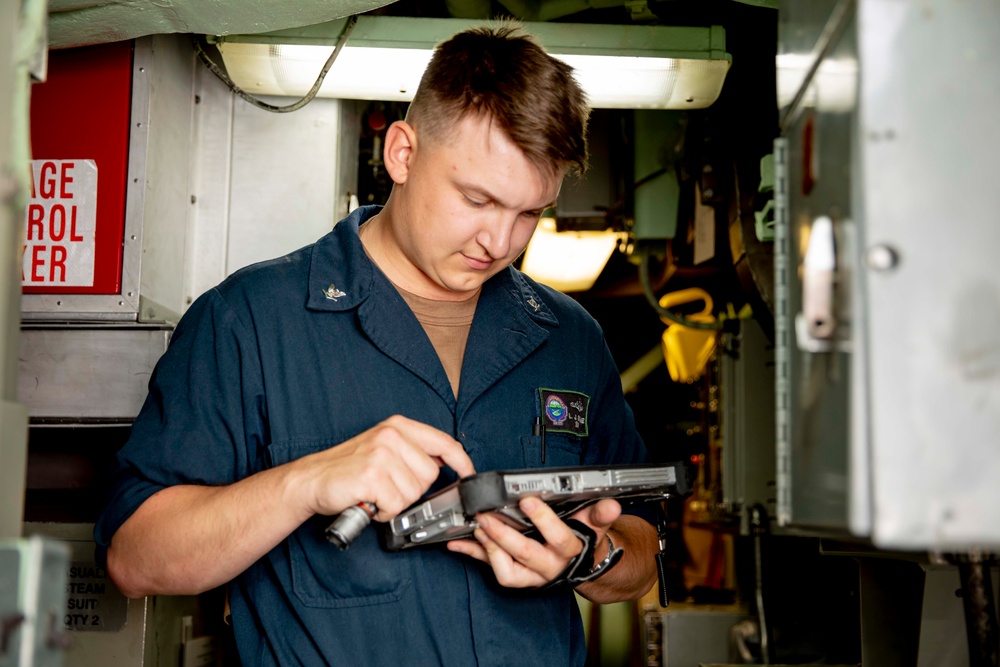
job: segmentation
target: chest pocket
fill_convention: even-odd
[[[545,460],[543,465],[541,457],[541,436],[521,436],[521,443],[524,455],[525,467],[531,468],[540,467],[555,467],[578,466],[583,464],[586,450],[586,438],[570,434],[558,433],[547,433],[545,437]]]
[[[313,516],[288,537],[287,543],[293,593],[304,606],[322,608],[347,608],[395,602],[403,596],[412,584],[404,564],[406,553],[388,553],[379,546],[376,526],[368,526],[346,552],[342,551],[325,539],[325,529],[333,519],[326,516]],[[301,440],[272,444],[268,448],[272,464],[277,466],[336,445],[341,441],[333,440]]]

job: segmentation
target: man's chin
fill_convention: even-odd
[[[467,298],[471,298],[482,286],[482,282],[479,281],[473,284],[465,284],[446,287],[448,293],[454,296],[456,300],[463,300]]]
[[[460,279],[449,280],[442,285],[449,293],[453,294],[457,297],[470,297],[481,288],[485,281],[494,274],[491,273],[488,275],[464,276]]]

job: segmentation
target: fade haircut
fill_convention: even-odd
[[[514,21],[503,21],[466,30],[439,44],[424,74],[407,113],[407,121],[420,132],[445,142],[453,133],[455,124],[468,114],[489,116],[542,172],[553,173],[565,166],[582,174],[586,169],[588,158],[586,136],[589,108],[585,95],[573,76],[571,67],[550,55]]]

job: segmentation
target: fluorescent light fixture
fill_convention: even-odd
[[[542,217],[526,249],[521,270],[535,280],[563,292],[577,292],[589,290],[596,281],[614,250],[622,234],[611,230],[599,231],[556,231],[556,219]]]
[[[699,109],[710,106],[719,96],[732,58],[725,51],[725,35],[723,27],[685,27],[540,23],[524,23],[525,29],[539,39],[548,52],[572,65],[594,108],[623,108]],[[436,19],[374,16],[360,16],[318,93],[322,97],[410,102],[435,45],[470,26],[484,23],[460,19]],[[347,25],[345,19],[314,26],[256,35],[237,35],[210,38],[221,51],[229,77],[248,93],[300,97],[308,91]]]

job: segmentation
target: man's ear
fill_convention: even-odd
[[[415,129],[404,121],[395,121],[387,130],[384,142],[383,159],[387,172],[395,184],[404,184],[408,178],[411,161],[415,152],[417,139]]]

